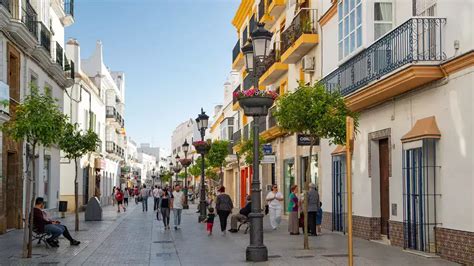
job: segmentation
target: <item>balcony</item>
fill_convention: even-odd
[[[67,78],[74,80],[75,78],[75,66],[74,61],[70,60],[67,59],[66,55],[64,55],[65,62],[64,67],[65,74]]]
[[[232,110],[234,111],[238,110],[239,106],[238,100],[237,99],[234,95],[234,93],[241,90],[241,85],[237,85],[239,86],[234,90],[232,95],[233,99],[233,103]]]
[[[266,130],[262,132],[261,130],[260,135],[266,141],[271,141],[286,134],[286,132],[281,129],[282,128],[277,125],[277,122],[275,118],[272,113],[273,113],[273,108],[269,110],[268,119],[268,123],[267,128]]]
[[[268,14],[274,18],[273,21],[277,21],[276,20],[285,10],[285,8],[286,0],[268,0]]]
[[[114,120],[116,115],[116,111],[115,107],[111,106],[106,106],[106,118],[114,118]]]
[[[253,87],[253,79],[252,75],[248,74],[247,74],[243,81],[243,90],[247,90]]]
[[[264,17],[266,12],[265,7],[267,0],[260,0],[258,7],[258,20],[259,22],[263,22]]]
[[[318,44],[319,40],[319,37],[317,33],[317,10],[315,9],[302,8],[294,18],[291,24],[281,35],[281,54],[282,52],[281,60],[283,63],[290,64],[294,64],[299,60]]]
[[[234,146],[238,144],[241,140],[241,131],[240,129],[238,130],[237,131],[233,133],[232,139]]]
[[[246,124],[243,129],[243,134],[242,139],[244,140],[248,140],[249,138],[250,133],[249,128],[249,124]]]
[[[232,54],[232,68],[236,70],[240,70],[244,65],[244,59],[243,54],[241,51],[240,43],[240,39],[238,39],[233,49]]]
[[[2,28],[6,26],[6,25],[9,21],[11,16],[10,11],[10,0],[0,0],[0,28]]]
[[[72,25],[74,22],[74,0],[64,0],[64,9],[65,15],[61,20],[65,27]]]
[[[278,79],[288,71],[288,65],[283,63],[280,61],[281,57],[280,56],[279,45],[277,45],[275,49],[270,53],[270,55],[265,62],[265,66],[263,71],[263,75],[259,79],[259,86],[265,86],[273,84],[278,81]]]
[[[10,12],[12,16],[12,19],[8,29],[13,38],[22,46],[27,49],[32,49],[36,46],[37,42],[38,31],[37,18],[37,14],[29,2],[30,1],[2,1],[4,6],[9,2],[10,4]]]
[[[59,43],[57,41],[56,43],[56,63],[63,68],[63,60],[64,62],[63,56],[64,54],[63,49]]]
[[[443,73],[438,64],[447,58],[444,52],[444,42],[446,18],[412,18],[386,34],[367,48],[344,63],[320,81],[330,91],[338,90],[346,99],[350,109],[359,110],[382,102],[432,81],[442,78]]]
[[[115,153],[116,147],[117,145],[112,141],[106,141],[106,152],[111,153]]]

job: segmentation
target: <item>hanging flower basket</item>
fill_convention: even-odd
[[[191,159],[183,158],[185,159],[181,159],[179,160],[180,164],[184,167],[189,167],[191,165],[192,161]]]
[[[274,101],[278,96],[278,94],[272,91],[259,90],[252,88],[252,89],[241,91],[236,91],[233,96],[238,99],[239,105],[243,108],[245,116],[266,116],[268,113],[268,109],[272,106]]]
[[[206,141],[195,141],[194,143],[193,141],[193,146],[194,146],[197,152],[197,153],[202,154],[207,154],[209,151],[211,147],[209,143]]]

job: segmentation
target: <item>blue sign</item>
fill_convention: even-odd
[[[272,154],[272,145],[270,144],[264,144],[263,147],[263,152],[265,155],[269,155]]]

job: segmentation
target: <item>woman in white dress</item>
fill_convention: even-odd
[[[282,209],[282,205],[281,203],[284,199],[283,194],[278,191],[278,187],[275,183],[272,187],[272,191],[269,192],[266,197],[266,201],[268,205],[269,210],[270,222],[272,229],[275,230],[279,227],[281,221]]]

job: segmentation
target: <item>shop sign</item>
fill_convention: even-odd
[[[272,145],[270,144],[264,144],[263,147],[263,154],[268,155],[272,154],[273,150],[272,152]]]
[[[261,159],[261,164],[272,164],[276,163],[276,156],[274,155],[264,155],[262,161]]]
[[[310,135],[304,134],[298,134],[297,137],[297,145],[300,146],[310,146],[311,144],[311,139]],[[319,145],[319,138],[316,138],[314,142],[314,145]]]

